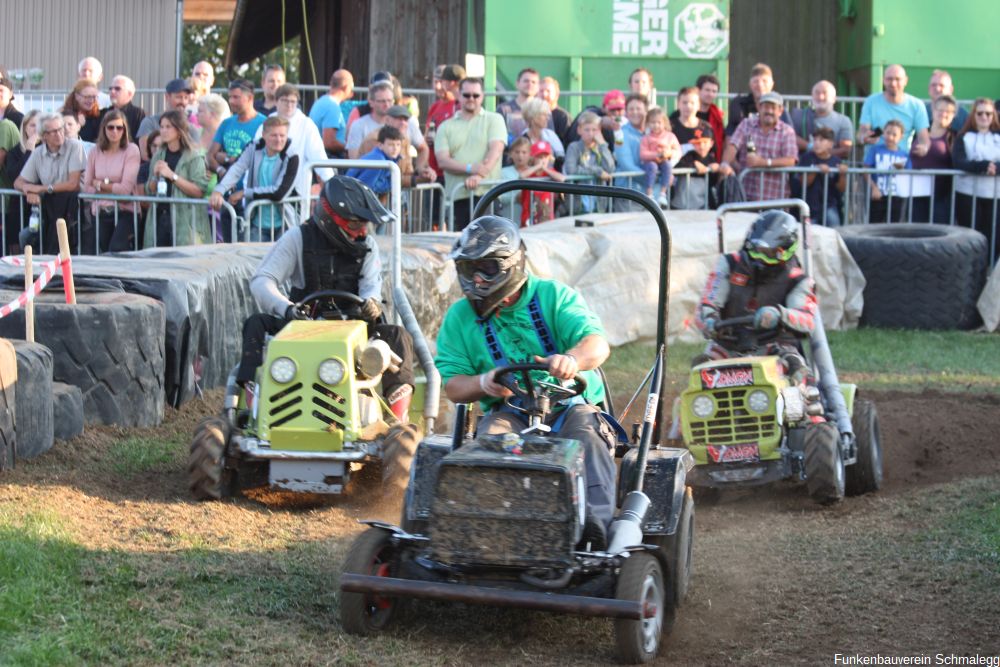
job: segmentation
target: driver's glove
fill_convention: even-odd
[[[781,321],[781,313],[780,309],[774,306],[765,306],[758,309],[754,315],[754,328],[764,330],[768,330],[777,328]]]
[[[305,320],[310,319],[308,312],[303,308],[294,304],[290,304],[285,311],[285,321],[300,320]]]
[[[360,308],[362,319],[369,322],[374,322],[378,319],[382,312],[380,301],[374,297],[370,297],[364,301]]]

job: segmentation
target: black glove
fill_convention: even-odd
[[[306,320],[310,319],[308,312],[304,309],[293,304],[290,304],[285,311],[285,317],[286,321],[299,320]]]
[[[381,303],[374,297],[370,297],[364,301],[360,308],[362,319],[369,322],[374,322],[378,319],[382,312]]]

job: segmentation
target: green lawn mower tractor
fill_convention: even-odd
[[[753,331],[754,341],[743,341],[747,356],[705,361],[692,367],[688,384],[675,403],[674,437],[680,437],[696,463],[689,482],[702,494],[714,489],[766,484],[781,479],[803,480],[811,498],[826,505],[840,500],[846,495],[858,495],[878,490],[882,483],[882,453],[877,412],[873,402],[858,397],[856,385],[839,383],[820,314],[816,313],[814,331],[804,347],[815,383],[794,384],[785,375],[780,357],[754,354],[753,350],[762,350],[775,331]],[[808,206],[800,199],[724,205],[718,209],[719,252],[723,252],[723,218],[726,212],[798,207],[802,214],[804,271],[810,273]],[[721,334],[739,327],[745,333],[754,320],[752,316],[720,320],[715,327]]]
[[[666,431],[656,421],[662,413],[666,342],[665,330],[670,249],[669,234],[661,210],[643,194],[625,188],[533,181],[512,181],[495,187],[480,200],[473,217],[481,216],[498,196],[517,189],[622,198],[637,202],[651,213],[661,232],[660,283],[656,359],[635,395],[650,381],[641,429],[629,440],[622,430],[617,454],[622,457],[617,487],[618,511],[608,530],[606,544],[598,546],[585,538],[585,481],[581,443],[545,431],[544,419],[555,404],[583,392],[586,384],[579,375],[568,387],[544,380],[546,365],[516,364],[499,369],[496,377],[515,392],[529,425],[524,431],[499,435],[477,434],[465,406],[457,406],[453,435],[428,436],[420,443],[411,471],[400,527],[372,520],[350,549],[340,579],[340,619],[348,632],[369,635],[385,629],[408,598],[421,598],[613,618],[618,655],[626,662],[639,663],[656,658],[690,584],[695,504],[685,479],[694,462],[686,449],[657,446]],[[609,400],[602,409],[613,413]]]
[[[385,315],[401,323],[413,338],[415,356],[420,366],[411,406],[423,406],[422,412],[400,423],[382,399],[380,384],[383,372],[401,362],[384,341],[368,337],[368,324],[360,318],[361,298],[348,292],[326,291],[309,294],[297,306],[301,311],[313,313],[313,320],[293,320],[265,344],[264,361],[257,371],[254,391],[250,396],[235,383],[235,368],[230,376],[222,415],[205,419],[196,427],[188,463],[190,492],[198,499],[221,499],[249,486],[268,486],[289,491],[329,494],[342,493],[352,474],[366,468],[365,477],[380,479],[384,492],[402,492],[408,482],[410,465],[422,432],[432,432],[440,401],[440,380],[427,344],[401,285],[400,227],[393,223],[395,242],[392,257],[392,304]],[[332,166],[352,166],[349,161],[329,161]]]

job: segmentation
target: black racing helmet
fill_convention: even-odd
[[[794,257],[799,245],[799,223],[789,213],[779,210],[769,210],[762,213],[753,223],[744,243],[744,249],[751,261],[759,268],[778,268]]]
[[[332,238],[339,233],[350,241],[364,235],[368,222],[378,226],[392,221],[394,217],[379,201],[374,192],[358,179],[337,175],[329,179],[323,186],[320,197],[320,206],[315,216],[315,221],[324,234]]]
[[[503,300],[521,288],[527,279],[525,268],[525,248],[517,225],[510,220],[499,216],[487,215],[473,220],[463,231],[450,256],[454,259],[461,288],[480,317],[488,317]]]

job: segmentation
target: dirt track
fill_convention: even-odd
[[[997,396],[893,393],[872,394],[881,416],[887,484],[880,494],[850,499],[830,509],[813,506],[801,488],[788,484],[727,494],[714,506],[698,507],[694,576],[689,601],[682,610],[663,664],[832,664],[832,653],[862,650],[903,653],[997,650],[1000,610],[981,608],[950,580],[931,580],[909,574],[906,548],[898,559],[886,545],[897,538],[906,544],[915,521],[934,514],[934,493],[955,505],[955,486],[928,486],[972,477],[1000,477],[1000,457],[991,455],[1000,431],[1000,400]],[[45,504],[60,510],[86,547],[154,552],[177,548],[177,535],[192,535],[221,550],[268,548],[273,535],[294,535],[297,540],[327,541],[338,558],[359,528],[354,519],[371,516],[374,510],[357,497],[322,498],[260,493],[228,503],[193,503],[188,497],[182,464],[123,478],[94,473],[94,464],[123,433],[104,427],[23,465],[0,482],[0,502]],[[422,603],[393,634],[394,654],[375,641],[337,638],[335,644],[356,646],[362,663],[605,664],[613,659],[610,622]],[[173,415],[171,429],[188,432],[207,406],[195,404]],[[375,508],[374,513],[394,521],[398,508]],[[332,617],[328,629],[336,635],[340,630]]]

